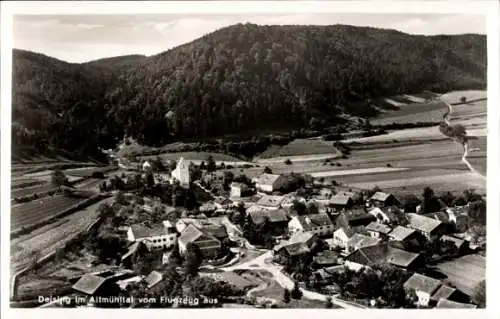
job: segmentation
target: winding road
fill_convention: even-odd
[[[483,179],[487,178],[483,175],[476,169],[471,165],[467,158],[470,151],[479,150],[477,149],[470,150],[469,146],[470,146],[468,137],[466,132],[463,136],[453,136],[452,139],[464,147],[464,152],[462,157],[462,161],[469,169],[473,173]],[[451,128],[454,126],[450,124],[450,117],[453,112],[453,108],[451,104],[444,101],[443,99],[439,98],[439,100],[447,106],[448,110],[444,114],[442,118],[442,124],[447,128]]]

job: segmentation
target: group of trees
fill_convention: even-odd
[[[13,151],[19,152],[27,148],[43,150],[60,149],[84,156],[104,157],[98,148],[112,148],[125,135],[134,137],[142,144],[159,146],[180,138],[206,138],[269,128],[289,130],[304,127],[314,129],[342,123],[337,115],[342,112],[357,116],[367,117],[377,114],[372,101],[378,97],[425,90],[442,91],[467,88],[484,88],[486,69],[486,37],[478,35],[442,36],[414,36],[395,31],[339,25],[331,26],[260,26],[252,24],[239,24],[216,31],[192,42],[149,58],[132,59],[120,57],[94,63],[72,64],[31,52],[15,50],[13,57]],[[243,154],[244,145],[233,145]]]

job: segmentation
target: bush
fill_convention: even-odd
[[[293,164],[291,163],[293,162],[289,159],[286,159],[284,162],[284,164],[289,165]]]
[[[299,287],[298,283],[296,281],[293,290],[291,292],[291,298],[296,299],[301,299],[303,294]]]

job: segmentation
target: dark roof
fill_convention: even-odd
[[[326,213],[319,213],[315,214],[312,214],[297,216],[297,218],[299,222],[302,226],[304,230],[304,231],[308,231],[314,228],[322,226],[327,226],[332,225],[332,222],[329,217]]]
[[[454,293],[457,291],[456,289],[445,285],[442,285],[432,296],[431,298],[435,300],[438,300],[442,298],[447,299]]]
[[[350,201],[352,204],[352,198],[349,196],[342,195],[336,194],[330,200],[330,204],[337,205],[346,205],[350,204]]]
[[[413,213],[409,213],[405,215],[408,217],[409,224],[408,222],[408,227],[427,233],[431,233],[433,231],[439,226],[441,225],[441,221]]]
[[[464,245],[465,241],[466,240],[461,239],[451,236],[447,235],[443,235],[440,239],[442,241],[450,241],[454,243],[457,248],[461,248]]]
[[[416,230],[409,228],[401,226],[398,226],[392,230],[389,234],[390,238],[397,241],[402,241],[410,236],[416,232]]]
[[[151,227],[146,226],[142,224],[135,224],[130,226],[133,234],[136,239],[137,239],[156,236],[161,236],[169,234],[167,230],[164,226],[162,222],[157,224],[151,225]]]
[[[150,288],[154,286],[163,280],[163,275],[159,272],[154,270],[144,279],[147,284],[147,287]]]
[[[321,265],[329,265],[338,264],[338,256],[335,252],[326,250],[322,253],[318,255],[313,257],[313,260],[316,264]]]
[[[227,230],[225,226],[224,225],[220,225],[212,224],[210,225],[204,225],[201,227],[202,231],[203,231],[212,235],[217,238],[224,238],[228,236]]]
[[[89,295],[93,295],[103,284],[106,280],[106,278],[91,274],[84,274],[72,287],[72,288],[80,292],[82,292]]]
[[[341,213],[336,219],[336,224],[339,226],[357,226],[363,224],[368,224],[376,218],[373,215],[369,214],[363,209],[352,209]]]
[[[450,221],[449,215],[447,212],[443,211],[439,211],[437,212],[425,214],[421,215],[423,216],[437,220],[444,223],[449,223]]]
[[[390,233],[392,229],[388,225],[382,224],[378,222],[371,222],[370,224],[366,226],[366,230],[369,231],[373,231],[381,233],[386,234]]]
[[[416,273],[414,273],[404,284],[404,289],[413,289],[416,291],[422,291],[432,295],[441,285],[441,281],[433,278],[429,277]]]
[[[449,308],[447,309],[454,308],[460,308],[460,309],[464,308],[468,308],[472,309],[477,308],[477,306],[472,304],[461,303],[452,301],[442,298],[440,298],[436,306],[436,308]]]
[[[282,222],[287,222],[288,220],[287,212],[286,211],[281,209],[274,210],[270,210],[260,209],[262,210],[250,211],[249,213],[250,217],[252,220],[254,224],[260,224],[264,223],[267,218],[271,223]]]
[[[287,244],[282,246],[277,250],[281,250],[284,249],[287,253],[290,256],[294,256],[302,254],[309,253],[310,251],[309,247],[304,243],[290,243],[292,244]]]
[[[386,243],[378,243],[380,244],[364,247],[359,249],[355,251],[346,257],[346,260],[357,263],[365,265],[370,267],[379,264],[387,262],[399,266],[403,267],[407,267],[420,255],[418,254],[412,253],[399,249],[390,246]]]

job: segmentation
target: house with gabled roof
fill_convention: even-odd
[[[258,177],[253,179],[253,181],[257,190],[263,192],[270,193],[276,190],[279,185],[283,179],[284,178],[282,175],[274,174],[270,174],[264,173],[259,176]]]
[[[348,240],[356,233],[353,228],[349,227],[342,227],[338,229],[333,233],[333,245],[337,247],[344,248],[346,248]]]
[[[357,233],[356,233],[347,241],[345,249],[346,253],[349,253],[359,249],[362,248],[371,246],[376,245],[381,242],[381,239]]]
[[[276,246],[273,251],[274,251],[274,256],[280,256],[286,258],[292,258],[306,254],[310,253],[310,248],[304,243],[299,242],[295,243],[289,243],[282,245]]]
[[[71,288],[76,291],[77,294],[81,294],[92,297],[118,296],[120,292],[120,288],[117,282],[120,279],[113,280],[112,278],[104,277],[98,275],[92,274],[84,274]],[[94,303],[91,298],[89,301],[90,304]]]
[[[291,235],[290,239],[286,242],[289,243],[303,243],[310,247],[319,239],[318,235],[312,232],[306,231],[298,231]]]
[[[189,244],[195,245],[200,251],[203,257],[208,259],[212,259],[218,256],[221,250],[222,246],[221,242],[214,236],[210,234],[195,227],[194,225],[190,224],[183,231],[180,236],[178,241],[179,245],[179,251],[182,255],[185,253]]]
[[[251,189],[245,184],[236,182],[232,182],[230,185],[230,197],[233,198],[238,198],[246,196],[251,195]]]
[[[204,231],[212,235],[221,241],[228,237],[227,229],[223,224],[215,223],[207,218],[180,218],[176,224],[176,228],[179,233],[181,233],[190,225],[192,225],[199,229]]]
[[[404,289],[407,291],[413,290],[416,294],[418,298],[417,304],[420,306],[426,307],[430,305],[431,300],[431,296],[438,291],[439,287],[442,285],[441,281],[427,276],[422,275],[418,273],[414,273],[403,285]]]
[[[269,195],[264,195],[257,201],[256,205],[262,208],[267,209],[279,209],[284,198],[283,196]]]
[[[462,303],[449,300],[445,299],[446,298],[441,298],[437,303],[436,308],[443,309],[476,309],[477,307],[478,306],[468,303]]]
[[[255,227],[262,226],[265,222],[269,228],[274,235],[281,235],[287,232],[288,224],[288,215],[286,211],[282,209],[273,210],[259,209],[261,210],[252,211],[248,214],[250,223],[251,222]]]
[[[445,235],[443,235],[439,240],[442,242],[452,242],[458,250],[459,251],[463,251],[468,248],[468,243],[463,239],[458,238],[453,236]]]
[[[163,275],[159,272],[155,270],[152,270],[144,279],[148,289],[153,287],[163,280]]]
[[[336,194],[330,198],[329,201],[330,206],[337,210],[347,209],[352,207],[354,203],[353,198],[350,196],[345,195],[341,194]]]
[[[441,221],[414,213],[408,213],[406,215],[408,219],[408,223],[407,227],[411,228],[416,230],[426,237],[427,239],[432,240],[436,239],[446,232],[446,229]]]
[[[387,238],[392,229],[390,226],[377,222],[372,222],[366,226],[366,230],[371,237],[378,238]]]
[[[395,205],[397,206],[401,205],[401,204],[397,198],[393,195],[388,193],[382,192],[376,192],[367,202],[367,206],[372,207],[370,206],[383,207]]]
[[[140,241],[145,243],[149,247],[153,249],[157,249],[170,248],[174,246],[177,239],[177,234],[173,225],[168,221],[163,221],[162,223],[154,224],[153,225],[137,224],[131,225],[128,229],[127,233],[127,237],[128,241],[132,242],[136,242]]]
[[[360,248],[349,254],[345,259],[345,265],[351,269],[358,270],[364,267],[372,267],[379,264],[388,263],[395,266],[406,269],[418,269],[424,265],[424,261],[422,255],[405,251],[391,246],[386,243],[378,243],[378,244]]]
[[[298,231],[308,231],[316,234],[319,236],[331,236],[334,230],[334,226],[327,213],[316,213],[318,214],[313,214],[294,216],[288,224],[288,228],[291,234]]]
[[[377,219],[375,217],[367,213],[364,209],[360,208],[350,209],[346,211],[341,212],[335,219],[335,227],[338,228],[345,227],[349,227],[366,226]]]
[[[469,297],[464,293],[455,288],[451,287],[447,285],[441,285],[439,289],[431,296],[431,300],[433,303],[437,303],[440,299],[445,299],[451,301],[458,302],[462,302],[466,303],[469,302]]]

